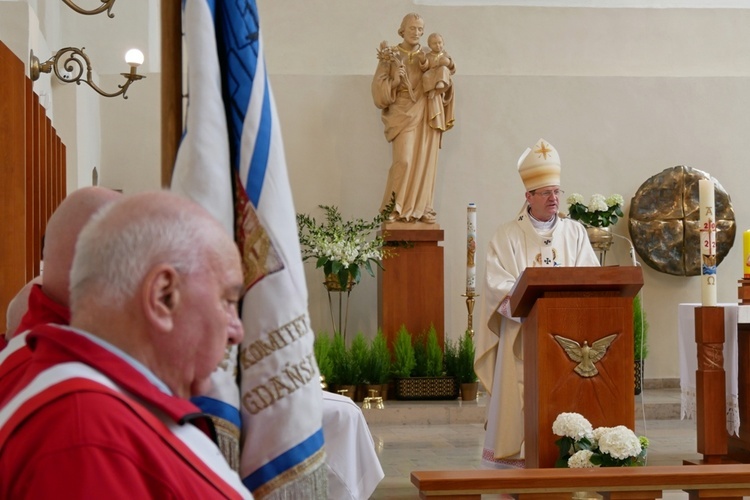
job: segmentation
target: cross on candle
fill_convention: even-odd
[[[715,239],[716,225],[714,221],[709,217],[707,221],[700,230],[701,233],[705,233],[704,237],[702,238],[704,250],[702,255],[715,255],[716,251],[716,244]]]
[[[716,224],[714,218],[714,185],[712,181],[707,179],[699,179],[699,208],[701,243],[700,253],[701,257],[701,294],[703,306],[717,306],[716,272]]]

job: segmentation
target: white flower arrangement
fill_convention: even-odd
[[[296,214],[303,260],[315,259],[317,268],[323,267],[325,276],[335,275],[342,289],[347,289],[350,283],[360,283],[362,266],[373,277],[372,263],[382,268],[381,260],[388,256],[388,248],[384,247],[385,241],[381,235],[371,239],[369,235],[380,226],[393,208],[393,201],[371,221],[366,221],[360,218],[345,222],[336,206],[318,205],[325,213],[325,222],[319,224],[314,218],[306,214]]]
[[[608,455],[617,460],[623,460],[640,455],[642,448],[640,440],[631,430],[624,426],[617,426],[602,433],[597,442],[600,452]]]
[[[561,437],[556,441],[560,454],[555,466],[566,468],[605,467],[616,467],[645,465],[646,451],[649,444],[648,439],[643,436],[639,437],[631,430],[624,426],[592,428],[590,422],[578,413],[561,413],[554,422],[552,428],[554,434]]]
[[[591,457],[593,456],[593,452],[590,450],[580,450],[575,453],[568,459],[567,466],[569,468],[591,468],[598,467],[591,462]]]
[[[622,208],[624,201],[621,195],[617,194],[612,194],[606,198],[600,194],[593,194],[587,206],[581,194],[574,193],[566,199],[569,206],[570,217],[592,227],[607,227],[616,223],[623,215]]]
[[[591,438],[593,434],[593,428],[589,421],[587,420],[581,415],[577,413],[566,413],[564,412],[557,416],[552,428],[554,434],[571,438],[575,440],[583,438]]]

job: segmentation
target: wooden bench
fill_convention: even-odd
[[[419,489],[420,499],[444,497],[479,500],[482,494],[507,494],[519,499],[570,499],[573,492],[598,492],[606,500],[649,500],[661,498],[663,490],[685,490],[691,500],[706,498],[740,499],[744,496],[750,496],[750,465],[745,464],[714,465],[654,466],[615,468],[562,469],[550,468],[528,469],[484,470],[412,471],[411,482]]]

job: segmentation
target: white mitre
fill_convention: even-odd
[[[561,169],[560,160],[557,150],[548,142],[543,139],[539,139],[533,148],[527,148],[518,161],[518,170],[527,191],[532,191],[539,188],[550,186],[560,186]]]

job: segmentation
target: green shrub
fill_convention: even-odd
[[[394,362],[392,366],[392,372],[395,377],[403,378],[410,377],[416,365],[415,352],[411,336],[406,328],[403,324],[399,330],[393,344],[394,358]]]
[[[447,376],[458,377],[458,342],[450,339],[446,339],[444,345],[445,345],[443,361],[444,361],[444,369]]]
[[[366,366],[368,362],[369,350],[368,343],[363,333],[360,331],[355,335],[349,348],[352,365],[352,376],[353,384],[361,384],[366,382],[365,377]]]
[[[478,378],[474,370],[474,366],[475,348],[471,332],[467,330],[459,341],[458,348],[457,373],[457,377],[460,383],[465,383],[476,382]]]
[[[330,350],[330,356],[333,367],[333,379],[330,383],[341,385],[351,385],[356,384],[356,371],[351,357],[351,353],[347,349],[343,335],[337,331],[334,335]]]
[[[376,335],[370,345],[365,380],[371,384],[385,384],[388,380],[391,368],[391,355],[388,349],[385,337],[382,331],[379,329]]]
[[[649,327],[645,311],[643,311],[640,294],[635,296],[633,303],[633,320],[634,342],[634,352],[635,360],[638,361],[645,359],[648,353],[648,345],[647,338]]]
[[[321,376],[323,376],[326,383],[330,384],[334,383],[333,365],[330,353],[332,342],[330,337],[327,333],[323,332],[316,335],[314,342],[314,353],[319,369]]]
[[[415,366],[412,372],[412,376],[417,377],[422,377],[427,375],[427,355],[426,336],[424,331],[417,336],[412,338],[412,343],[415,355]]]
[[[443,353],[438,341],[437,333],[433,325],[431,325],[426,338],[426,366],[425,375],[429,377],[438,377],[443,375]]]

